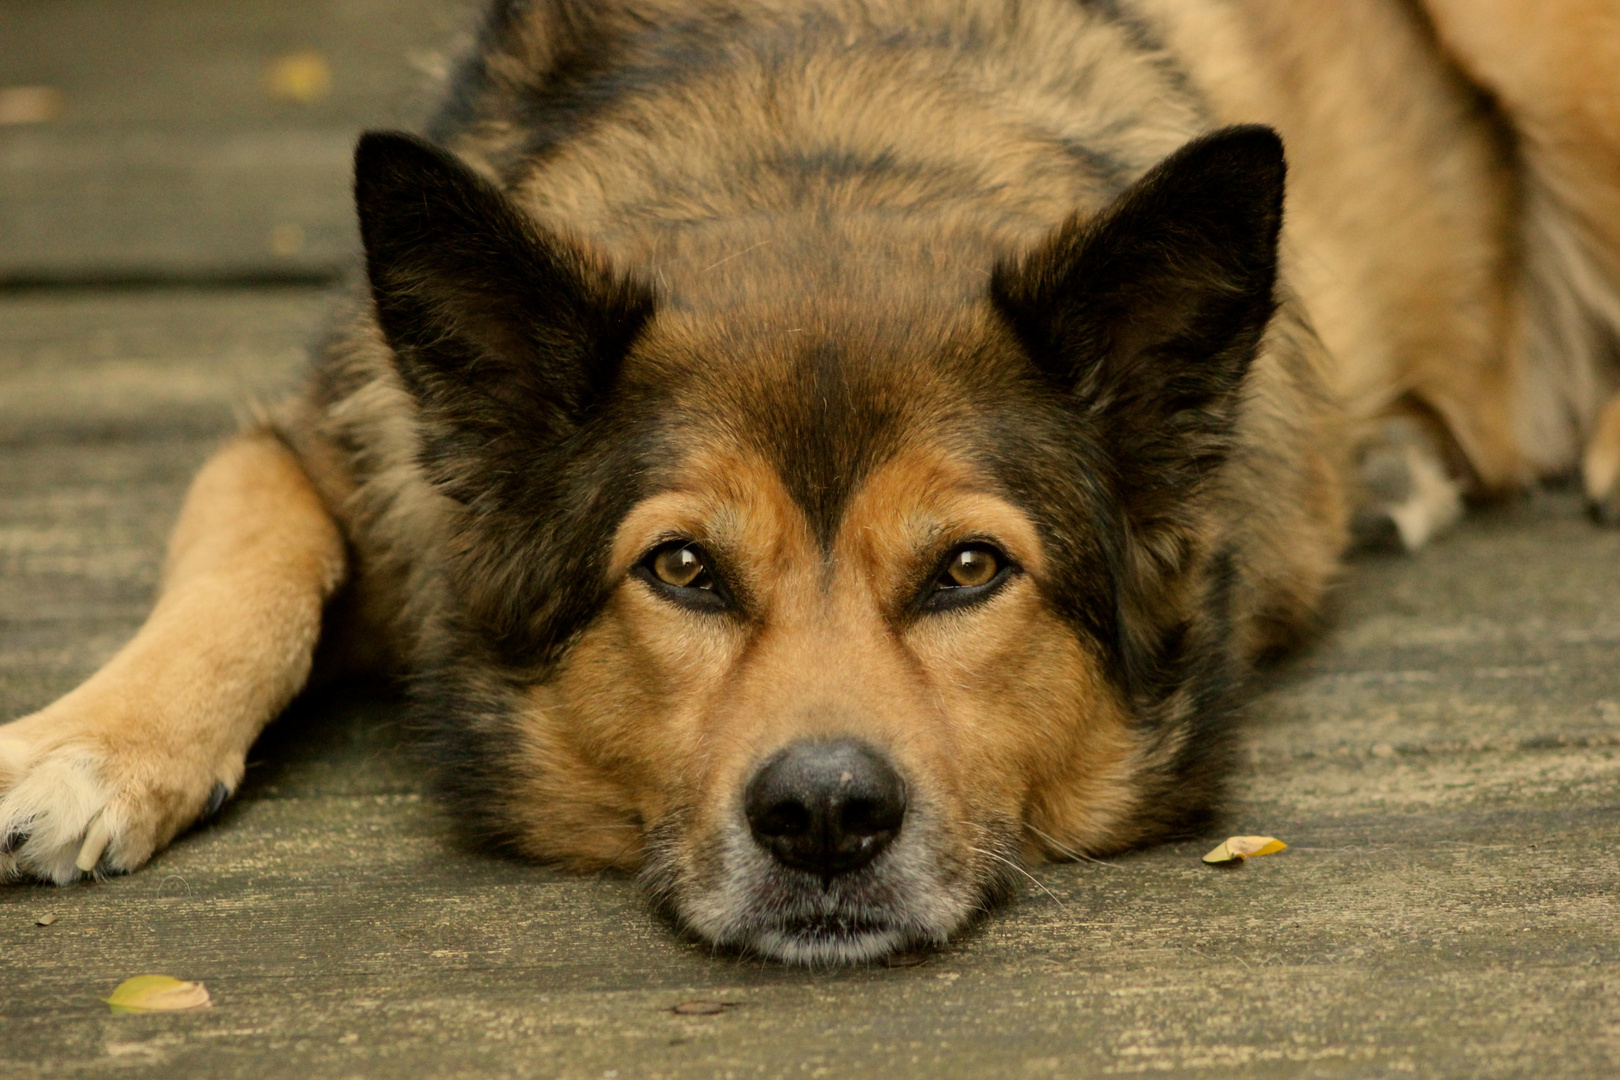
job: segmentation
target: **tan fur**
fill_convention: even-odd
[[[531,854],[583,867],[640,863],[639,823],[664,817],[675,804],[688,816],[681,857],[695,867],[735,815],[734,801],[753,762],[795,739],[853,731],[891,752],[928,795],[956,859],[975,862],[973,821],[987,817],[1016,822],[1032,794],[1043,802],[1035,825],[1058,846],[1108,848],[1132,804],[1125,759],[1134,751],[1119,705],[1091,658],[1039,602],[1042,556],[1033,528],[1019,510],[986,492],[965,465],[930,447],[902,457],[871,478],[844,518],[829,563],[770,465],[739,451],[709,450],[680,466],[693,483],[637,506],[618,532],[611,576],[623,580],[606,611],[572,652],[560,679],[535,692],[524,728],[531,775],[550,784],[513,793],[513,811],[525,819]],[[731,566],[764,613],[757,625],[721,630],[656,598],[624,575],[644,550],[667,535],[688,535],[741,558]],[[888,631],[896,606],[909,602],[918,576],[958,537],[995,536],[1028,574],[984,611],[914,624],[897,638]],[[1086,720],[1077,727],[1056,719],[1078,714]]]
[[[1570,468],[1585,441],[1587,490],[1596,503],[1615,507],[1620,491],[1591,471],[1607,459],[1603,444],[1613,436],[1598,420],[1620,385],[1614,349],[1620,321],[1620,75],[1620,8],[1608,0],[1426,0],[1442,42],[1469,75],[1496,97],[1512,123],[1523,168],[1522,218],[1524,253],[1518,285],[1515,371],[1509,405],[1523,454],[1545,473]]]
[[[1400,4],[1354,0],[1255,0],[1224,4],[1153,0],[1138,6],[1152,13],[1171,50],[1188,63],[1225,122],[1264,122],[1282,132],[1290,158],[1288,277],[1332,356],[1331,384],[1366,437],[1372,421],[1412,394],[1445,417],[1485,489],[1498,489],[1527,479],[1511,436],[1505,398],[1507,359],[1503,354],[1510,248],[1511,176],[1490,115],[1476,106],[1459,80],[1435,62],[1421,21]]]
[[[306,682],[325,603],[344,575],[343,539],[290,451],[270,434],[248,434],[215,456],[194,482],[173,535],[158,603],[138,635],[85,684],[44,710],[0,728],[0,833],[32,825],[32,835],[20,849],[0,858],[0,873],[20,867],[61,882],[102,865],[114,871],[134,869],[196,818],[217,783],[234,790],[242,776],[246,751],[265,724],[279,713]]]
[[[1072,215],[1096,215],[1154,163],[1211,127],[1258,121],[1282,132],[1291,162],[1277,313],[1249,373],[1229,458],[1176,524],[1130,545],[1123,628],[1187,624],[1230,559],[1230,638],[1246,663],[1308,633],[1335,575],[1353,505],[1376,501],[1368,475],[1393,460],[1411,488],[1382,505],[1412,547],[1447,525],[1464,491],[1490,495],[1575,467],[1582,445],[1592,498],[1613,502],[1620,482],[1620,400],[1610,347],[1620,316],[1620,38],[1612,5],[1594,0],[1428,0],[1428,11],[1394,0],[1119,0],[1127,23],[1071,0],[1024,0],[1014,21],[1002,0],[827,0],[822,8],[860,32],[809,48],[799,66],[721,65],[670,92],[629,96],[544,153],[528,153],[532,133],[497,109],[453,135],[450,147],[537,222],[656,287],[664,305],[626,359],[627,384],[694,387],[668,407],[694,418],[669,439],[668,488],[634,505],[618,525],[601,582],[609,599],[547,675],[522,686],[504,813],[521,852],[579,868],[658,866],[660,888],[682,890],[686,923],[719,942],[766,889],[737,806],[750,769],[778,748],[805,737],[857,735],[894,758],[916,795],[893,881],[910,891],[911,940],[937,940],[989,894],[973,885],[1024,859],[1113,851],[1163,829],[1144,779],[1180,760],[1182,727],[1154,742],[1092,648],[1044,602],[1042,533],[950,439],[952,393],[938,358],[981,354],[1020,366],[1018,347],[980,303],[993,255],[1022,258]],[[159,607],[131,645],[78,692],[0,731],[0,830],[35,823],[31,839],[0,867],[65,880],[106,841],[110,868],[134,868],[196,815],[215,780],[235,786],[247,744],[307,677],[321,609],[350,565],[351,585],[328,614],[331,667],[429,667],[444,656],[454,568],[469,548],[471,510],[434,487],[419,457],[426,424],[367,303],[358,303],[329,347],[309,394],[276,415],[280,435],[247,435],[207,467],[186,506]],[[826,538],[761,447],[757,405],[794,394],[798,334],[838,343],[892,379],[895,449],[862,479]],[[751,600],[749,621],[703,621],[631,580],[631,569],[658,541],[689,536],[718,552]],[[932,561],[957,541],[990,537],[1024,570],[985,606],[921,621],[903,609]],[[563,49],[540,19],[517,26],[486,58],[491,99],[520,99]],[[881,47],[910,27],[982,26],[982,67],[947,49]],[[621,28],[675,19],[696,0],[603,0],[599,17]],[[850,162],[898,161],[904,168],[831,168],[812,182],[771,164],[808,146]],[[738,17],[791,21],[809,0],[737,0]],[[499,581],[462,582],[484,603]],[[1062,79],[1087,70],[1083,96]]]

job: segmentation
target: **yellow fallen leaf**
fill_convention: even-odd
[[[268,247],[273,254],[283,257],[292,257],[302,252],[306,242],[305,232],[301,225],[294,223],[284,223],[273,226],[268,235]]]
[[[115,1013],[138,1013],[185,1010],[211,1007],[211,998],[205,986],[199,982],[188,982],[164,975],[144,975],[130,978],[121,983],[105,1001]]]
[[[1258,836],[1232,836],[1202,857],[1202,861],[1209,864],[1218,864],[1242,861],[1246,858],[1268,855],[1284,850],[1287,846],[1284,842],[1272,837]]]
[[[47,123],[59,119],[64,111],[65,99],[60,90],[48,86],[0,86],[0,125]]]
[[[330,93],[332,85],[331,67],[323,55],[313,49],[284,55],[272,61],[266,72],[265,90],[272,99],[308,105],[324,98]]]

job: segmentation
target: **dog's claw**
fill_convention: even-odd
[[[0,857],[8,856],[28,840],[28,834],[20,829],[15,829],[0,838]]]
[[[111,833],[102,816],[98,814],[88,828],[85,839],[77,857],[75,864],[78,870],[85,873],[94,872],[111,838]]]
[[[230,790],[224,782],[216,782],[210,792],[209,798],[199,820],[204,821],[212,819],[220,812],[231,794]]]

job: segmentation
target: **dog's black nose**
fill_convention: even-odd
[[[809,741],[793,744],[769,760],[751,780],[745,794],[745,812],[756,841],[784,865],[829,878],[861,868],[869,863],[898,835],[906,809],[905,785],[892,766],[874,750],[850,738],[833,741]]]

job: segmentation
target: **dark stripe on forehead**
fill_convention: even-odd
[[[769,386],[768,399],[754,402],[755,448],[775,465],[791,498],[801,507],[823,549],[830,547],[850,497],[879,462],[893,455],[900,441],[903,415],[897,404],[901,372],[890,370],[879,374],[865,364],[859,352],[834,340],[813,343],[793,362],[784,379]]]

